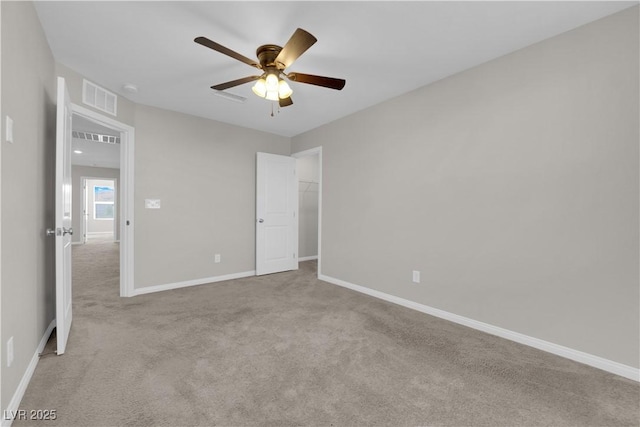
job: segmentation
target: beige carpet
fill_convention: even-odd
[[[95,426],[326,425],[573,426],[639,426],[639,383],[316,280],[315,262],[302,263],[299,271],[212,284],[124,299],[118,297],[117,243],[94,242],[74,248],[74,322],[65,356],[43,356],[22,402],[21,409],[56,409],[58,418],[55,422],[33,421],[32,425]],[[17,427],[30,423],[16,420]]]

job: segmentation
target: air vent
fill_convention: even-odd
[[[236,102],[243,103],[247,100],[247,98],[240,95],[222,91],[214,91],[215,95],[228,100]]]
[[[83,79],[83,103],[115,116],[117,113],[117,97],[114,93],[110,92],[105,89],[98,86],[93,83]]]
[[[78,131],[72,131],[72,136],[75,138],[87,140],[96,142],[112,144],[120,144],[122,138],[109,135],[97,134],[88,132]]]

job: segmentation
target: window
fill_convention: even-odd
[[[115,192],[113,186],[101,186],[95,185],[93,188],[94,201],[93,218],[96,220],[114,220],[114,208]]]

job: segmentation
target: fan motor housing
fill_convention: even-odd
[[[284,68],[281,63],[280,65],[276,64],[275,60],[282,49],[281,46],[270,44],[260,46],[256,51],[256,54],[264,70],[265,69],[275,67],[281,70]]]

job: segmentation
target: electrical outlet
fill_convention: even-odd
[[[13,337],[10,337],[8,341],[7,342],[7,367],[9,367],[12,365],[14,358],[14,352]]]
[[[148,209],[160,209],[161,207],[161,200],[159,199],[145,199],[145,208]]]
[[[416,283],[420,283],[420,271],[413,271],[413,282]]]
[[[215,254],[215,263],[220,263],[221,261],[221,255],[219,254]]]

